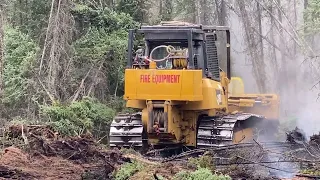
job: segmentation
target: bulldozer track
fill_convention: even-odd
[[[233,114],[220,117],[213,117],[207,116],[203,117],[199,120],[199,124],[197,136],[197,146],[198,148],[209,147],[213,147],[229,145],[233,143],[234,133],[236,129],[236,124],[239,122],[244,121],[250,118],[263,118],[265,117],[259,115],[247,113],[239,113],[237,114]]]
[[[141,117],[141,113],[136,113],[132,114],[126,113],[128,114],[118,114],[113,120],[110,127],[110,146],[113,147],[121,147],[119,146],[128,147],[142,147],[143,145],[143,141],[142,137],[143,131],[143,126]]]
[[[235,130],[239,130],[236,126],[238,122],[244,121],[250,118],[264,118],[258,115],[247,113],[239,113],[237,114],[233,114],[217,117],[208,116],[204,116],[199,119],[199,124],[197,134],[197,148],[204,148],[217,147],[229,145],[233,143],[233,137]],[[139,113],[129,114],[130,113],[122,114],[118,114],[113,120],[111,124],[110,131],[110,147],[143,147],[144,141],[147,141],[147,139],[143,139],[143,126],[141,117],[142,115],[140,111]]]

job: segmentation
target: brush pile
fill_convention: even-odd
[[[313,145],[317,145],[315,146],[320,145],[320,133],[319,133],[317,134],[316,134],[310,137],[310,144]]]
[[[31,126],[13,125],[4,130],[2,140],[4,147],[3,153],[0,159],[0,177],[14,179],[22,177],[25,179],[95,179],[108,179],[113,171],[120,165],[129,159],[122,157],[121,151],[111,150],[108,151],[103,148],[89,135],[83,135],[79,137],[60,137],[58,133],[48,126],[36,125]],[[10,143],[15,145],[13,146],[7,147]],[[16,142],[21,142],[20,144]]]
[[[287,133],[287,140],[288,142],[301,144],[307,141],[305,133],[300,129],[297,126],[295,129]]]

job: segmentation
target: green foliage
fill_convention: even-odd
[[[5,11],[9,13],[7,15],[12,25],[18,28],[24,33],[25,33],[33,37],[39,38],[39,36],[43,30],[43,28],[47,26],[47,21],[48,19],[51,6],[51,1],[37,0],[30,0],[26,1],[16,0],[11,0],[7,7],[8,9],[9,10]]]
[[[117,111],[117,112],[128,113],[132,113],[136,112],[136,110],[131,108],[127,108],[126,105],[126,101],[122,98],[124,97],[114,96],[116,97],[113,96],[109,98],[108,101],[107,105],[110,107],[111,107]],[[124,81],[125,80],[122,80],[122,84]]]
[[[187,167],[188,166],[190,168],[198,168],[196,169],[204,168],[211,169],[209,170],[214,171],[215,169],[214,162],[212,156],[208,155],[204,155],[198,158],[190,158],[188,161]]]
[[[320,29],[320,0],[311,0],[308,2],[308,6],[304,11],[305,31],[306,35],[314,33],[318,33]]]
[[[112,58],[120,62],[124,62],[126,49],[127,45],[127,32],[122,30],[115,32],[110,34],[103,30],[100,30],[96,28],[91,28],[87,34],[75,42],[74,46],[76,50],[77,63],[81,64],[86,62],[89,63],[94,63],[105,59],[106,57],[103,55],[109,55],[106,53],[111,52],[112,54]]]
[[[137,27],[138,25],[128,14],[115,12],[107,8],[97,8],[95,9],[86,5],[78,4],[74,7],[73,12],[78,23],[82,24],[81,27],[83,34],[78,40],[74,42],[75,56],[75,64],[76,70],[73,75],[74,81],[79,82],[84,77],[91,67],[95,67],[95,71],[101,71],[97,75],[105,77],[105,80],[100,87],[98,92],[92,92],[95,97],[103,91],[108,95],[100,98],[103,102],[109,100],[109,95],[118,96],[123,96],[124,70],[126,63],[128,35],[128,30]],[[121,107],[117,106],[116,110],[122,109],[121,101],[117,101]],[[95,80],[89,77],[87,81],[93,81]],[[85,32],[84,29],[88,29]]]
[[[161,20],[166,21],[172,20],[173,16],[173,1],[169,0],[164,0],[162,6],[164,7],[161,7],[162,11],[160,15],[161,16]]]
[[[115,114],[115,111],[105,105],[100,103],[93,99],[89,98],[84,98],[83,100],[75,102],[69,105],[59,105],[61,104],[50,106],[42,106],[42,111],[45,115],[49,117],[51,121],[54,128],[59,132],[64,135],[69,135],[69,136],[81,134],[86,131],[90,131],[99,137],[104,136],[102,135],[108,134],[108,129],[106,129],[110,124]]]
[[[166,180],[166,178],[162,177],[164,176],[158,175],[157,176],[158,180]]]
[[[2,101],[8,105],[15,106],[24,104],[27,97],[32,95],[28,94],[29,80],[32,76],[32,71],[29,70],[33,68],[36,58],[36,54],[39,49],[35,42],[27,35],[22,33],[18,30],[10,27],[6,27],[5,29],[4,44],[5,42],[4,79],[4,83],[5,87],[4,94],[4,98]]]
[[[116,31],[126,31],[129,29],[134,28],[138,26],[137,22],[135,22],[131,16],[125,13],[119,13],[114,11],[107,8],[100,9],[95,9],[85,5],[81,4],[78,4],[73,8],[72,12],[78,22],[84,27],[81,28],[87,27],[92,28],[103,29],[106,33],[110,33]]]
[[[197,170],[193,172],[189,172],[183,171],[175,175],[174,179],[177,180],[199,180],[203,179],[216,180],[227,180],[232,179],[228,176],[220,175],[218,175],[211,173],[215,171],[215,168],[213,158],[211,154],[210,153],[206,153],[206,154],[198,158],[191,158],[188,160],[187,167],[192,168]]]
[[[126,63],[128,35],[128,30],[135,28],[139,25],[129,13],[115,10],[119,2],[109,1],[100,1],[74,0],[67,9],[71,9],[75,23],[74,29],[75,35],[72,39],[72,43],[74,51],[67,52],[67,56],[60,61],[58,69],[64,69],[66,65],[68,70],[61,78],[66,79],[70,82],[66,84],[58,90],[57,94],[64,94],[65,96],[74,95],[83,79],[85,77],[84,87],[85,91],[80,90],[79,99],[87,95],[98,99],[117,111],[132,111],[125,108],[125,103],[122,99],[123,92],[124,70]],[[5,60],[4,79],[5,89],[3,101],[12,108],[20,105],[24,107],[32,108],[30,115],[38,115],[38,108],[43,102],[47,95],[43,90],[46,89],[50,91],[51,88],[43,81],[44,86],[38,83],[36,75],[39,66],[34,66],[40,54],[39,47],[44,47],[44,43],[51,7],[51,1],[33,0],[23,1],[13,0],[6,2],[6,15],[8,24],[13,27],[6,28],[5,37]],[[85,129],[95,128],[96,123],[89,118],[78,117],[69,114],[75,114],[69,112],[70,108],[60,105],[50,107],[51,111],[46,112],[42,109],[43,114],[56,112],[60,119],[66,119],[63,121],[57,120],[57,116],[53,122],[58,129],[62,130],[67,127],[65,134],[71,133],[72,134],[81,132]],[[44,63],[47,63],[46,58],[50,56],[50,49],[46,50],[44,56]],[[57,2],[53,7],[53,17],[56,14],[58,5]],[[143,8],[146,4],[136,1]],[[41,80],[47,79],[51,79],[51,77],[41,77]],[[81,119],[80,122],[74,122],[77,118]],[[51,36],[49,36],[48,41],[52,41]],[[73,99],[70,97],[65,97],[65,99]],[[51,70],[55,67],[47,67]],[[47,66],[54,66],[51,63]],[[59,72],[57,76],[61,76]]]
[[[115,176],[115,180],[126,180],[137,172],[143,169],[145,167],[142,164],[136,161],[131,162],[133,163],[127,163],[121,166],[120,170],[116,172]]]
[[[121,148],[120,151],[121,153],[126,154],[140,155],[139,152],[138,152],[132,148]]]
[[[176,0],[174,6],[175,11],[174,12],[174,16],[178,16],[180,15],[186,21],[190,21],[191,19],[193,23],[196,11],[196,6],[195,1],[191,0]]]
[[[124,69],[126,63],[128,35],[128,29],[134,28],[138,25],[128,14],[122,13],[117,13],[108,9],[94,9],[84,5],[79,5],[75,7],[73,11],[79,22],[90,22],[85,26],[89,26],[87,32],[79,39],[74,43],[75,53],[75,65],[77,69],[74,73],[74,78],[78,81],[89,71],[90,67],[88,64],[90,64],[97,68],[103,69],[102,73],[107,80],[104,88],[109,87],[103,91],[109,94],[120,95],[123,95]]]
[[[96,28],[91,28],[87,34],[75,42],[74,46],[76,51],[75,58],[76,60],[75,65],[79,71],[74,72],[76,73],[74,77],[82,78],[89,69],[91,67],[87,64],[94,64],[99,67],[101,67],[105,70],[103,72],[108,81],[106,81],[108,89],[106,91],[111,94],[116,94],[123,95],[124,70],[126,57],[127,41],[127,32],[123,30],[120,30],[112,33],[108,33],[103,30],[100,30]],[[80,76],[78,76],[82,74],[82,77]]]
[[[81,179],[84,180],[93,180],[91,179],[98,180],[104,180],[104,177],[99,174],[93,173],[95,172],[86,171],[81,175]]]
[[[11,121],[7,122],[9,123],[9,126],[14,125],[38,125],[42,124],[46,125],[45,124],[44,122],[40,122],[33,119],[29,119],[20,117],[14,117]]]
[[[320,176],[320,170],[317,168],[309,168],[311,169],[306,169],[300,170],[300,173],[309,175],[314,176]]]
[[[128,14],[133,17],[133,21],[134,20],[141,23],[143,22],[147,22],[148,20],[148,12],[150,8],[150,1],[148,0],[119,0],[119,1],[116,8],[119,12],[122,12]]]
[[[231,180],[231,177],[222,175],[218,175],[211,173],[213,172],[206,168],[199,168],[199,169],[193,172],[189,172],[183,171],[180,172],[175,175],[174,180],[205,180]]]

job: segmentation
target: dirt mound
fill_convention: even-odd
[[[85,171],[82,166],[73,164],[73,163],[58,157],[54,157],[48,158],[44,156],[42,157],[31,157],[24,153],[19,149],[11,147],[4,150],[4,153],[0,159],[0,177],[3,177],[13,179],[19,178],[28,179],[77,179],[81,178],[81,174]]]
[[[130,160],[127,158],[123,157],[119,150],[106,150],[99,145],[89,134],[78,137],[74,137],[62,138],[48,126],[19,126],[15,125],[8,128],[6,135],[11,139],[21,139],[24,143],[25,149],[23,150],[16,147],[9,147],[5,149],[0,159],[0,177],[15,179],[21,177],[24,179],[109,179],[112,172],[121,164]]]

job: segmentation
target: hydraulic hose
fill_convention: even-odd
[[[161,45],[156,47],[151,51],[150,55],[150,59],[155,62],[160,62],[165,60],[168,59],[171,54],[171,51],[176,49],[174,47],[169,45],[170,46],[163,45]],[[169,54],[165,57],[161,59],[153,59],[153,58],[152,56],[155,50],[159,49],[160,48],[166,48],[166,49],[168,53]],[[148,61],[150,61],[149,59]]]

